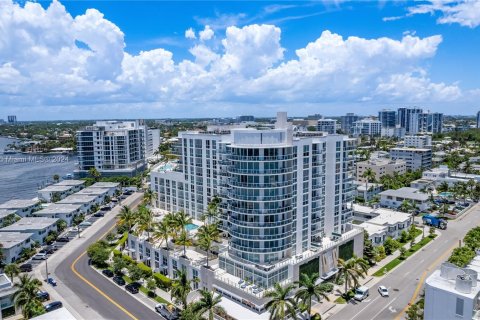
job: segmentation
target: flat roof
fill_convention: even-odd
[[[37,205],[40,201],[39,200],[27,199],[13,199],[1,204],[0,205],[0,209],[22,209]]]
[[[391,189],[378,193],[382,196],[392,196],[406,198],[415,200],[424,201],[428,200],[429,195],[420,192],[418,189],[409,187],[405,187],[395,190]]]
[[[77,318],[70,312],[64,307],[61,308],[35,317],[30,319],[43,320],[77,320]]]
[[[379,208],[374,211],[379,215],[367,221],[370,223],[378,225],[387,225],[405,222],[411,219],[411,215],[410,214],[398,211],[391,210],[383,208]]]
[[[57,204],[76,204],[78,203],[83,204],[92,202],[96,200],[98,196],[93,195],[83,194],[73,194],[57,202]]]
[[[96,195],[96,196],[105,194],[109,192],[111,190],[108,188],[94,188],[88,187],[77,192],[76,195]]]
[[[43,217],[25,217],[11,225],[0,229],[0,232],[16,231],[33,230],[41,230],[47,228],[56,223],[59,219],[55,218]]]
[[[12,214],[15,214],[16,212],[16,210],[8,209],[0,209],[0,219],[2,219]]]
[[[368,221],[360,224],[359,226],[363,228],[369,235],[373,235],[385,232],[386,231],[388,227],[386,226],[379,225],[373,224]]]
[[[83,180],[73,180],[67,179],[69,180],[64,180],[57,183],[54,185],[61,186],[76,186],[85,184],[85,181]]]
[[[91,188],[116,188],[120,186],[120,183],[114,182],[97,182],[92,185],[88,187]]]
[[[13,247],[21,243],[22,243],[28,239],[34,234],[32,233],[8,232],[0,232],[0,244],[2,245],[3,249],[8,249]]]
[[[411,151],[416,152],[414,151],[422,152],[426,152],[430,151],[431,152],[433,150],[426,148],[421,148],[403,147],[394,147],[396,148],[391,148],[390,151]]]
[[[64,204],[54,203],[46,207],[41,210],[34,212],[34,215],[46,215],[64,213],[71,213],[81,208],[81,205],[77,204]]]
[[[72,187],[73,186],[61,185],[51,185],[37,191],[40,192],[60,192],[69,191]]]

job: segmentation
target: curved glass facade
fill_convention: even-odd
[[[266,264],[281,260],[291,255],[295,197],[296,163],[296,155],[293,147],[245,147],[233,146],[227,146],[226,152],[229,163],[227,170],[229,176],[228,185],[229,232],[231,237],[229,250],[230,254],[255,263]]]

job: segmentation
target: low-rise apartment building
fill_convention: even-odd
[[[379,180],[382,176],[387,175],[393,175],[394,173],[401,174],[406,173],[407,169],[405,161],[400,159],[396,160],[385,158],[373,158],[369,160],[361,161],[356,163],[356,176],[358,181],[362,182],[366,182],[363,176],[364,172],[370,169],[375,173],[375,180]]]
[[[16,214],[16,210],[0,209],[0,228],[6,220],[12,217],[16,217],[18,220],[19,216],[17,215]]]
[[[34,242],[32,239],[33,233],[8,232],[0,232],[0,243],[2,246],[2,252],[4,256],[3,260],[6,264],[15,262],[20,256],[23,249],[26,248],[31,248]]]
[[[432,137],[429,135],[407,135],[404,137],[404,141],[403,146],[409,148],[431,148],[432,146]]]
[[[74,194],[79,196],[82,195],[86,195],[95,196],[97,201],[98,202],[102,204],[107,200],[107,196],[111,198],[110,191],[108,188],[96,188],[88,187]]]
[[[120,183],[114,182],[97,182],[88,187],[90,188],[93,188],[108,189],[107,195],[111,197],[121,190],[121,186]]]
[[[432,150],[425,148],[408,148],[402,147],[404,148],[394,148],[390,149],[390,155],[391,159],[396,160],[404,160],[406,163],[406,168],[414,171],[422,169],[430,169],[432,166]]]
[[[18,288],[14,286],[14,285],[10,278],[6,274],[2,273],[0,276],[0,314],[4,315],[8,313],[9,314],[14,313],[12,314],[16,314],[15,309],[14,302],[13,298],[16,291],[17,292]]]
[[[381,192],[383,191],[383,186],[382,184],[374,183],[368,183],[368,189],[366,184],[361,182],[356,182],[357,186],[356,191],[356,196],[357,198],[361,198],[367,201],[371,200]]]
[[[32,213],[40,209],[40,201],[38,200],[24,199],[13,199],[1,204],[0,205],[0,209],[11,210],[15,211],[15,215],[16,214],[22,217],[30,216]]]
[[[58,202],[56,203],[59,204],[69,204],[80,205],[83,213],[88,213],[91,209],[93,206],[98,205],[98,206],[102,205],[102,202],[100,198],[95,195],[77,194],[73,194]]]
[[[390,189],[380,193],[380,205],[385,207],[392,208],[399,208],[405,200],[409,201],[412,204],[420,211],[427,210],[430,206],[429,195],[421,192],[417,189],[409,187],[405,187],[395,190]]]
[[[478,275],[480,272],[480,257],[477,255],[466,268],[460,268],[448,262],[444,262],[441,266],[439,270],[434,271],[425,281],[425,289],[424,320],[453,319],[465,320],[480,319],[480,283],[478,283]]]
[[[56,201],[60,200],[68,196],[81,190],[85,185],[85,181],[81,180],[66,180],[59,182],[39,190],[37,193],[40,200],[48,202],[52,202],[52,197],[57,198]]]
[[[22,219],[11,225],[4,228],[0,229],[0,239],[3,232],[9,233],[16,232],[20,233],[31,234],[31,239],[42,244],[44,243],[46,237],[50,231],[57,231],[56,221],[57,223],[58,219],[54,218],[33,217],[22,218]]]
[[[34,213],[34,217],[41,217],[61,219],[67,222],[67,226],[71,226],[75,217],[83,213],[82,209],[82,205],[78,204],[64,204],[54,203]]]

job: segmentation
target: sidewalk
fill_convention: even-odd
[[[342,286],[335,285],[335,287],[331,294],[327,295],[330,301],[322,300],[322,303],[318,303],[312,306],[312,312],[318,312],[322,317],[322,319],[328,319],[328,318],[342,310],[348,304],[340,304],[333,302],[342,295],[344,291],[344,287]],[[388,256],[384,259],[368,270],[368,275],[363,278],[359,278],[360,285],[365,285],[369,287],[373,287],[376,284],[382,281],[383,277],[379,277],[373,276],[374,273],[381,269],[387,264],[401,255],[398,249],[392,255]],[[419,250],[407,258],[412,259],[423,250]],[[415,243],[418,243],[422,238],[422,234],[416,237]],[[434,239],[438,239],[442,234],[437,230],[436,231],[437,237]],[[421,249],[428,247],[432,242],[429,242],[426,246]],[[408,243],[403,245],[407,247],[409,249],[409,243]],[[391,272],[395,270],[395,268],[390,271]],[[386,276],[389,272],[385,273]],[[429,235],[425,235],[426,238]]]

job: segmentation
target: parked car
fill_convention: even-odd
[[[79,226],[80,227],[88,227],[92,225],[92,223],[88,221],[84,221],[80,223]]]
[[[105,215],[106,214],[102,211],[98,211],[92,216],[97,217],[104,217]]]
[[[50,300],[50,297],[48,292],[44,291],[38,291],[37,294],[37,298],[38,298],[42,301],[46,301]]]
[[[382,285],[378,287],[378,291],[382,297],[389,297],[389,293],[388,289],[384,286],[382,286]]]
[[[180,310],[171,304],[167,305],[162,303],[163,304],[158,304],[155,306],[155,310],[163,317],[167,320],[175,320],[180,319]]]
[[[138,293],[141,286],[141,284],[137,282],[133,282],[125,286],[126,290],[131,293],[134,294]]]
[[[103,211],[107,211],[111,210],[111,207],[109,206],[104,206],[99,210]]]
[[[47,282],[53,286],[56,286],[57,284],[54,278],[50,277],[49,277],[47,281]]]
[[[120,286],[124,286],[125,284],[125,280],[120,276],[114,276],[112,279],[116,284]]]
[[[58,247],[54,245],[48,245],[43,249],[46,250],[50,253],[48,254],[51,254],[58,250]]]
[[[21,272],[31,272],[32,270],[32,265],[28,263],[24,264],[22,264],[19,268]]]
[[[41,250],[40,249],[39,253],[44,253],[48,255],[49,254],[53,254],[54,252],[55,251],[51,248],[45,248]]]
[[[34,260],[45,260],[47,259],[47,255],[46,253],[42,253],[40,252],[36,254],[31,258]]]
[[[45,306],[45,311],[48,312],[62,308],[63,305],[62,302],[58,301],[55,301],[50,303],[46,305]]]
[[[68,242],[71,240],[67,237],[60,237],[55,241],[60,242]]]
[[[102,272],[105,276],[109,277],[113,277],[114,275],[113,271],[112,271],[108,269],[104,269]]]

